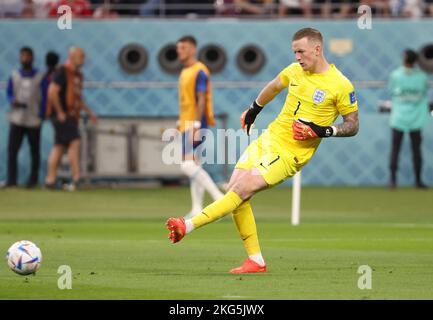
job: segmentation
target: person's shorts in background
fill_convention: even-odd
[[[55,138],[54,140],[56,145],[61,145],[67,148],[73,140],[80,139],[78,123],[74,120],[67,119],[65,122],[61,122],[56,119],[52,121],[55,133]]]

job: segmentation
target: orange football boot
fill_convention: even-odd
[[[166,223],[167,228],[170,232],[169,235],[169,239],[170,239],[172,243],[174,243],[178,242],[183,239],[183,238],[186,234],[186,228],[185,221],[183,217],[179,217],[181,218],[169,218]]]
[[[266,265],[262,266],[258,264],[254,261],[249,258],[245,260],[241,266],[230,270],[230,273],[234,274],[249,273],[263,273],[267,271]]]

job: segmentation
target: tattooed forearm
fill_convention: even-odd
[[[336,136],[339,137],[347,137],[356,135],[359,129],[359,125],[358,112],[356,111],[343,116],[344,123],[335,126],[337,130]]]

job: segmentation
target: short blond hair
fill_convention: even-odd
[[[323,44],[323,37],[319,30],[312,28],[305,28],[298,30],[293,36],[292,41],[300,40],[301,39],[305,37],[307,37],[309,41],[313,40],[318,41],[322,44]]]

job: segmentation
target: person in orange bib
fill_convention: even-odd
[[[200,160],[195,152],[199,145],[203,142],[199,136],[198,131],[215,125],[212,101],[212,89],[210,79],[210,73],[207,67],[196,58],[196,51],[197,43],[194,37],[190,36],[184,36],[177,41],[176,45],[176,49],[178,57],[183,66],[179,79],[179,112],[178,129],[182,135],[182,158],[181,169],[190,180],[190,185],[192,204],[191,212],[185,217],[190,218],[202,211],[203,205],[204,192],[207,191],[215,201],[224,196],[207,172],[200,166]]]

